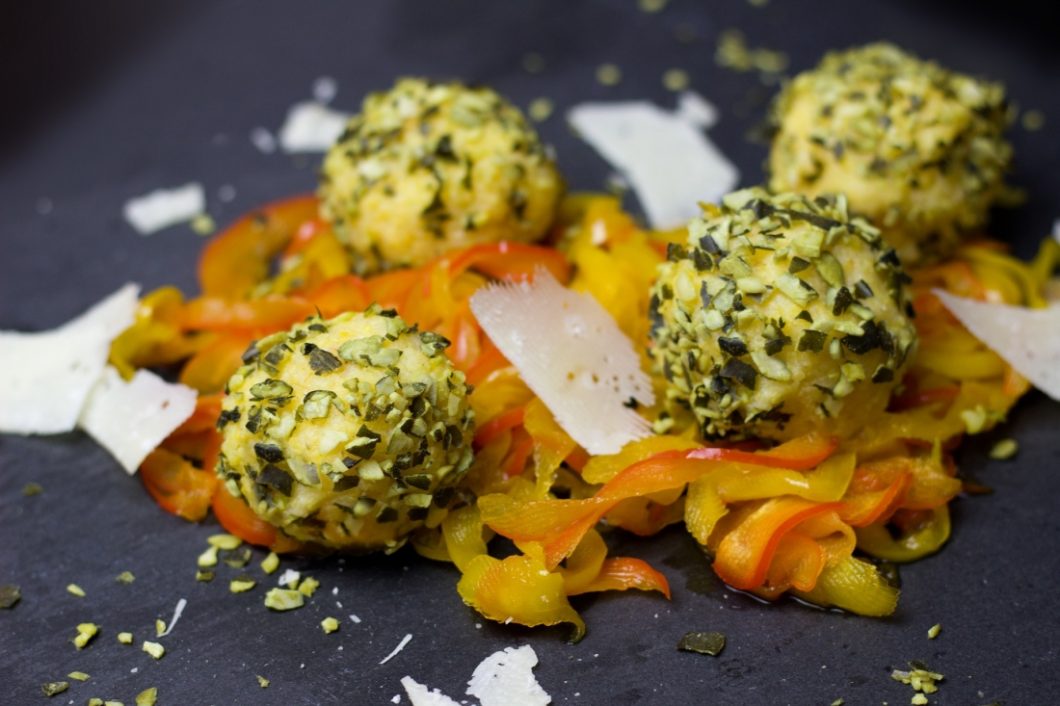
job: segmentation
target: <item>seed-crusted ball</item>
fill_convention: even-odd
[[[1008,122],[1003,86],[950,71],[934,63],[921,60],[889,44],[879,43],[826,55],[817,68],[800,74],[784,90],[774,105],[773,120],[777,129],[769,160],[771,189],[809,194],[846,193],[851,208],[873,220],[907,266],[947,255],[964,234],[985,225],[990,207],[1004,191],[1003,177],[1013,153],[1003,134]]]
[[[772,195],[757,187],[728,194],[719,206],[705,205],[703,216],[689,223],[687,247],[673,245],[660,269],[650,302],[652,354],[656,369],[667,381],[666,410],[657,423],[660,431],[691,413],[705,437],[748,436],[785,439],[818,429],[837,436],[851,434],[884,408],[916,341],[904,287],[907,279],[893,250],[884,247],[878,230],[863,219],[849,216],[843,196],[810,198],[792,194]]]
[[[224,436],[217,471],[231,494],[243,496],[255,513],[296,539],[333,548],[366,551],[399,548],[413,529],[441,521],[453,489],[472,462],[473,416],[463,373],[454,369],[444,352],[449,342],[437,334],[410,329],[393,311],[373,307],[363,313],[346,313],[330,320],[316,318],[258,341],[244,356],[245,364],[230,380],[218,424]]]
[[[351,119],[345,132],[325,157],[320,191],[323,212],[352,250],[359,267],[366,271],[406,265],[418,265],[451,250],[475,244],[510,240],[528,242],[540,238],[552,222],[562,189],[562,180],[539,139],[520,111],[492,90],[408,78],[399,81],[389,92],[370,94],[365,100],[360,114]]]

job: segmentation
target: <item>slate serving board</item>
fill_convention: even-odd
[[[226,567],[212,585],[194,581],[195,559],[216,524],[190,525],[157,509],[140,485],[81,433],[52,438],[0,437],[0,583],[20,583],[24,598],[13,611],[0,611],[0,704],[42,704],[40,685],[78,669],[92,676],[52,701],[82,704],[93,695],[132,703],[136,692],[157,685],[160,704],[388,704],[406,673],[459,699],[474,666],[494,649],[530,643],[539,654],[538,679],[557,704],[826,704],[907,704],[913,691],[889,679],[889,671],[915,658],[946,674],[938,704],[1055,704],[1060,678],[1055,634],[1060,624],[1060,526],[1057,517],[1060,406],[1032,392],[999,431],[960,450],[961,468],[997,490],[994,495],[955,501],[953,539],[940,555],[903,569],[902,606],[889,621],[816,611],[788,602],[768,606],[723,588],[684,531],[674,529],[646,542],[611,536],[623,552],[648,559],[665,573],[675,589],[671,603],[649,594],[609,595],[575,600],[590,628],[584,642],[567,645],[565,629],[536,630],[487,623],[463,606],[455,591],[456,571],[404,551],[392,557],[284,563],[317,576],[323,586],[305,609],[273,615],[262,606],[263,585],[246,595],[228,594]],[[997,214],[992,231],[1027,257],[1060,213],[1060,77],[1052,17],[1031,3],[815,2],[671,2],[661,14],[643,14],[634,0],[606,2],[241,2],[6,4],[0,46],[0,328],[31,330],[55,326],[130,279],[150,288],[173,282],[192,292],[194,264],[203,241],[185,226],[141,238],[120,217],[124,200],[155,188],[200,180],[208,189],[210,213],[222,224],[264,201],[313,189],[317,159],[260,153],[247,138],[253,127],[278,128],[290,103],[309,97],[312,80],[325,74],[338,80],[337,107],[354,110],[363,94],[412,73],[491,84],[523,106],[538,95],[550,97],[560,110],[539,129],[556,150],[572,188],[601,188],[609,170],[564,127],[562,108],[589,99],[650,99],[670,104],[659,77],[670,66],[689,70],[694,87],[722,110],[711,136],[740,167],[746,185],[760,180],[765,148],[744,136],[761,119],[769,93],[754,76],[721,69],[712,61],[716,36],[725,28],[742,28],[750,45],[784,50],[797,70],[808,67],[827,49],[886,38],[953,67],[1003,80],[1018,105],[1044,111],[1043,131],[1011,130],[1016,152],[1014,180],[1029,193],[1026,207]],[[124,629],[150,640],[156,616],[167,620],[180,597],[189,602],[160,662],[114,639]],[[675,643],[687,630],[720,630],[729,644],[718,659],[676,652]],[[989,444],[1006,435],[1020,440],[1020,454],[1010,463],[987,460]],[[103,633],[80,653],[70,643],[77,622],[99,622]],[[604,61],[620,65],[624,81],[611,89],[595,83],[593,70]],[[530,76],[520,66],[526,51],[544,56],[545,72]],[[318,624],[326,615],[343,619],[340,632],[324,636]],[[694,27],[699,39],[682,45],[673,38],[678,26]],[[391,662],[378,664],[408,632],[414,637]],[[131,587],[113,581],[124,569],[137,575]],[[224,184],[237,190],[231,204],[217,198]],[[936,622],[944,626],[938,640],[928,641],[925,631]],[[21,488],[40,482],[43,494],[24,498]],[[86,589],[85,599],[65,593],[70,581]],[[268,689],[258,688],[257,673],[272,680]]]

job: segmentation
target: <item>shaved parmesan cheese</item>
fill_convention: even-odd
[[[276,140],[270,131],[263,127],[255,127],[250,134],[250,141],[259,151],[265,154],[271,154],[275,152],[276,148]]]
[[[541,688],[531,670],[537,665],[538,659],[532,647],[527,644],[518,648],[509,647],[494,653],[481,662],[475,670],[468,684],[467,694],[478,698],[482,706],[507,706],[513,704],[524,706],[545,706],[551,702],[551,696]]]
[[[578,443],[592,454],[616,453],[627,443],[650,434],[648,422],[625,404],[632,398],[648,406],[654,402],[650,379],[640,368],[639,359],[633,345],[602,306],[590,295],[572,291],[562,286],[545,270],[537,270],[533,282],[499,283],[480,289],[471,298],[472,311],[489,337],[518,370],[522,378],[553,414],[558,424]]]
[[[1052,236],[1054,240],[1060,243],[1060,219],[1055,220],[1053,225]]]
[[[75,319],[54,330],[37,333],[0,332],[0,387],[4,390],[3,403],[0,407],[0,432],[23,434],[49,434],[67,432],[74,429],[87,398],[103,372],[112,339],[133,322],[138,304],[139,286],[128,284]]]
[[[173,629],[179,620],[187,604],[186,598],[180,598],[175,608],[173,616],[166,629],[157,636],[160,637],[164,637],[171,633]]]
[[[286,120],[279,133],[279,139],[282,149],[288,153],[311,152],[326,152],[337,140],[344,130],[350,116],[331,109],[319,102],[309,101],[295,104],[289,110]]]
[[[1032,309],[966,299],[937,289],[933,291],[967,329],[1036,386],[1055,400],[1060,401],[1060,303],[1044,309]]]
[[[438,689],[428,690],[427,686],[419,683],[409,676],[406,676],[401,679],[401,683],[412,705],[413,706],[460,706],[459,702],[454,700],[442,693]]]
[[[148,370],[138,370],[130,381],[123,380],[117,370],[108,366],[90,395],[80,416],[79,425],[114,457],[129,474],[134,474],[146,456],[177,428],[190,417],[195,408],[197,393],[193,389],[181,384],[168,383]]]
[[[126,202],[123,213],[126,220],[142,235],[147,235],[176,224],[190,221],[205,211],[205,195],[201,184],[195,182],[171,189],[159,189]]]
[[[587,103],[576,106],[567,113],[570,124],[594,149],[629,180],[652,226],[658,228],[674,228],[700,214],[699,201],[715,201],[735,187],[739,178],[738,170],[701,131],[716,120],[716,110],[698,94],[687,93],[682,96],[679,110],[671,112],[645,101],[618,103]]]
[[[381,665],[385,664],[402,651],[411,640],[413,636],[412,634],[406,634],[394,649],[378,663]]]

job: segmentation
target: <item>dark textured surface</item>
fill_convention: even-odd
[[[563,629],[536,631],[486,624],[459,602],[455,571],[412,555],[285,565],[310,569],[323,586],[305,609],[277,616],[262,607],[263,585],[244,595],[229,595],[226,581],[239,572],[222,567],[212,585],[194,582],[195,559],[215,525],[194,526],[164,514],[109,457],[80,434],[44,439],[0,438],[0,583],[20,583],[24,598],[13,611],[0,611],[0,704],[42,703],[39,685],[77,669],[93,675],[52,702],[83,704],[92,695],[132,702],[136,692],[157,685],[160,704],[388,704],[406,673],[459,699],[472,669],[486,654],[508,645],[531,643],[542,660],[536,675],[557,704],[829,704],[840,696],[849,704],[908,704],[912,690],[889,679],[889,669],[919,658],[948,676],[933,704],[1055,704],[1060,675],[1055,635],[1060,623],[1060,526],[1057,515],[1060,408],[1034,392],[992,438],[1010,434],[1022,443],[1019,457],[1005,464],[986,460],[989,438],[961,450],[962,467],[996,489],[995,495],[956,501],[954,538],[940,555],[904,569],[902,605],[894,619],[880,621],[815,611],[787,603],[769,607],[723,589],[684,532],[675,529],[649,541],[622,541],[624,551],[652,560],[676,589],[672,603],[647,595],[612,595],[575,601],[590,626],[584,642],[568,646]],[[0,113],[0,328],[38,329],[58,324],[130,279],[151,287],[172,281],[190,289],[200,239],[184,226],[141,239],[120,218],[123,201],[151,189],[200,179],[208,189],[210,212],[222,223],[262,201],[313,188],[315,160],[260,154],[247,139],[254,126],[277,128],[289,103],[308,97],[313,78],[327,74],[339,80],[338,107],[354,109],[365,91],[385,87],[399,74],[418,73],[490,83],[521,104],[546,94],[561,108],[585,99],[649,98],[668,102],[658,77],[671,65],[689,69],[695,87],[722,109],[712,136],[740,166],[747,184],[759,180],[764,148],[744,141],[744,133],[760,118],[767,93],[752,76],[732,74],[713,65],[714,37],[727,26],[744,28],[750,43],[785,50],[799,70],[827,49],[886,37],[957,68],[1003,79],[1018,105],[1042,109],[1050,121],[1040,133],[1013,128],[1018,182],[1029,191],[1028,206],[999,216],[993,229],[1026,256],[1052,223],[1060,190],[1060,65],[1052,47],[1055,22],[1030,3],[995,3],[980,11],[958,2],[772,2],[760,10],[743,1],[673,3],[659,16],[640,13],[634,0],[603,3],[406,2],[85,3],[67,6],[67,15],[6,3],[0,60],[4,108]],[[574,188],[598,188],[607,169],[555,116],[542,127]],[[155,617],[168,618],[180,596],[189,602],[160,662],[114,639],[120,630],[151,639]],[[676,642],[688,630],[722,630],[729,642],[719,659],[675,651]],[[607,60],[620,64],[626,79],[612,90],[594,83],[594,67]],[[77,622],[99,622],[103,633],[80,653],[70,643]],[[526,51],[543,53],[547,71],[531,77],[519,68]],[[697,27],[699,41],[678,45],[672,31],[683,22]],[[407,632],[415,636],[403,652],[382,667],[378,663]],[[323,635],[318,622],[329,614],[344,620],[340,633]],[[226,183],[239,191],[235,203],[221,204],[215,194]],[[30,480],[42,484],[44,494],[24,499],[20,490]],[[67,582],[79,583],[89,595],[81,600],[64,592]],[[112,580],[123,569],[138,577],[130,587]],[[928,642],[925,631],[937,621],[944,626],[940,638]],[[268,690],[258,688],[255,673],[272,679]],[[37,212],[44,198],[53,205],[48,216]]]

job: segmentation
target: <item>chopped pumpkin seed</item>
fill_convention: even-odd
[[[941,630],[941,624],[935,624],[928,630],[927,634],[929,639],[934,639],[940,634]]]
[[[246,576],[242,576],[230,581],[230,592],[235,593],[242,593],[250,590],[254,588],[256,584],[255,580]]]
[[[211,535],[207,540],[210,546],[225,550],[233,550],[242,545],[242,540],[234,535],[223,533]]]
[[[332,617],[328,617],[321,621],[321,626],[325,633],[329,634],[338,630],[340,625],[337,619]]]
[[[159,643],[150,641],[144,641],[142,645],[142,650],[152,656],[156,660],[161,659],[165,653],[165,649],[163,645]]]
[[[273,610],[280,611],[286,611],[302,607],[304,604],[304,595],[296,590],[277,588],[273,588],[268,591],[264,599],[265,606]]]
[[[42,684],[41,689],[45,696],[51,697],[64,692],[69,688],[69,683],[65,681],[59,681],[55,682],[49,682]]]
[[[78,681],[86,681],[90,678],[89,674],[79,671],[73,671],[66,676],[71,679]]]
[[[82,623],[77,625],[77,634],[73,640],[74,644],[79,650],[84,648],[99,632],[99,626],[93,623]]]
[[[120,632],[117,636],[117,640],[122,644],[129,645],[133,643],[133,634],[130,632]]]
[[[115,580],[120,583],[126,584],[130,584],[135,581],[135,577],[132,572],[128,571],[124,571],[116,576]]]
[[[270,684],[270,680],[261,675],[256,675],[257,680],[261,688],[267,688]]]
[[[151,687],[144,690],[136,696],[135,701],[136,706],[155,706],[157,699],[157,687]]]
[[[270,552],[262,561],[260,565],[262,570],[267,574],[271,574],[275,572],[279,566],[279,556],[274,552]]]
[[[78,597],[85,597],[86,595],[85,591],[77,584],[72,583],[67,585],[66,589],[68,593]]]
[[[989,453],[990,458],[996,460],[1008,460],[1015,456],[1018,451],[1018,442],[1011,438],[1007,438],[1001,440],[994,444]]]

